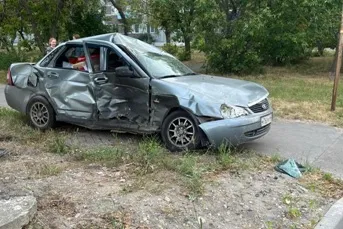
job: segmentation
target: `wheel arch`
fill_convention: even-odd
[[[178,106],[179,107],[174,107],[169,109],[165,114],[162,120],[163,120],[161,124],[161,128],[163,124],[163,123],[168,116],[172,113],[176,111],[183,111],[190,115],[192,118],[194,122],[195,120],[196,124],[199,124],[199,120],[198,120],[197,116],[196,116],[188,109],[184,107]]]
[[[25,111],[27,115],[29,111],[28,108],[29,110],[29,105],[32,100],[38,97],[41,97],[45,99],[46,101],[47,99],[47,101],[52,108],[56,116],[56,110],[48,96],[47,96],[43,93],[37,93],[33,95],[29,98],[29,99],[26,105]]]
[[[177,106],[177,107],[170,108],[166,113],[163,118],[163,120],[161,124],[160,129],[162,132],[162,127],[165,120],[169,115],[176,111],[183,111],[185,112],[191,117],[198,127],[198,129],[200,133],[201,141],[201,145],[203,146],[208,145],[208,141],[209,141],[207,136],[204,132],[200,127],[199,125],[201,122],[200,118],[193,114],[193,113],[191,110],[181,106]]]

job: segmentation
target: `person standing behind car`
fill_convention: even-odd
[[[80,37],[80,35],[78,34],[73,34],[73,40],[79,39]]]
[[[76,47],[75,50],[74,54],[76,57],[80,57],[80,56],[84,55],[83,48],[81,47]],[[79,39],[80,37],[80,35],[78,34],[73,34],[73,40]]]
[[[56,46],[57,42],[55,38],[53,37],[52,36],[49,40],[49,45],[46,49],[46,54],[47,54],[53,50]]]

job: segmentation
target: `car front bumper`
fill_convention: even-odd
[[[271,108],[264,112],[251,114],[250,115],[232,119],[226,119],[214,121],[206,122],[199,125],[207,137],[209,141],[212,146],[218,147],[222,144],[237,145],[260,138],[261,137],[268,133],[271,127],[271,123],[264,126],[261,125],[261,118],[270,115],[274,115]]]

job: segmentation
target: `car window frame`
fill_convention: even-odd
[[[63,50],[65,46],[61,45],[63,46],[59,46],[55,48],[50,52],[45,55],[39,62],[38,65],[41,67],[45,67],[43,68],[49,67],[51,63],[61,51],[62,50]],[[52,57],[48,62],[47,64],[43,65],[44,61],[50,57],[51,55]]]
[[[56,62],[59,57],[69,49],[73,47],[78,47],[82,46],[84,50],[85,48],[83,44],[64,44],[61,50],[57,53],[56,53],[54,57],[50,62],[48,66],[45,67],[48,68],[53,69],[68,70],[72,70],[80,72],[89,73],[89,68],[87,71],[83,71],[79,69],[75,68],[70,68],[56,67]],[[87,61],[87,56],[85,52],[86,59]]]
[[[86,58],[88,62],[89,60],[90,61],[89,56],[90,58],[89,53],[86,45],[89,44],[98,45],[112,48],[120,56],[128,65],[130,67],[135,71],[137,72],[140,77],[145,78],[151,78],[133,59],[120,48],[115,44],[113,42],[98,40],[84,40],[83,42],[85,46]],[[101,72],[105,73],[107,72],[103,71]],[[92,68],[92,73],[94,73]],[[90,64],[90,62],[89,63],[87,62],[87,64]]]

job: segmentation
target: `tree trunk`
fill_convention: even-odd
[[[323,56],[324,54],[324,47],[321,41],[318,41],[317,44],[318,52],[319,56]]]
[[[165,30],[166,42],[166,43],[170,44],[171,42],[171,34],[170,30],[166,28]]]
[[[20,35],[22,39],[22,40],[26,41],[25,37],[23,33],[23,30],[22,29],[17,32],[20,34]],[[28,47],[29,51],[32,51],[32,48],[30,44],[28,43],[30,42],[27,42],[28,46],[27,49]]]
[[[126,18],[126,17],[122,8],[115,0],[110,0],[112,4],[118,11],[122,19],[121,18],[123,25],[124,23],[124,34],[127,35],[128,35],[129,30],[129,26],[127,21]]]
[[[188,36],[184,36],[185,46],[185,51],[184,60],[190,60],[191,58],[191,40]]]

